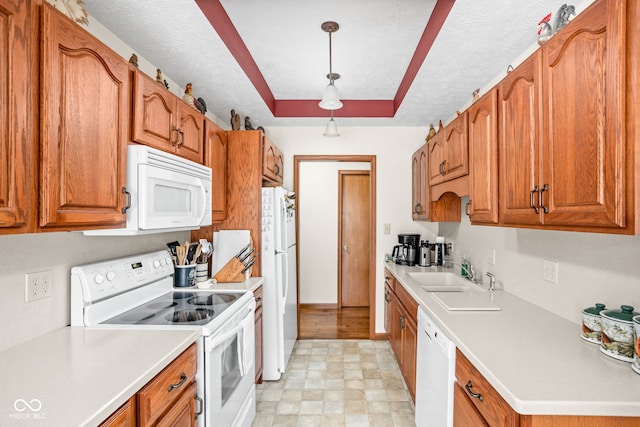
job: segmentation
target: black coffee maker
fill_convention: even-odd
[[[398,241],[399,245],[394,246],[392,254],[396,264],[403,265],[413,266],[417,264],[419,260],[419,252],[418,250],[420,238],[420,234],[398,234]]]

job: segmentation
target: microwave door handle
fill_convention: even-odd
[[[199,222],[201,225],[207,212],[206,213],[207,206],[207,202],[206,204],[207,198],[206,189],[203,183],[202,184],[202,180],[198,180],[202,191],[201,190],[202,198],[202,212],[200,216]]]

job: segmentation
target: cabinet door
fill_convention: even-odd
[[[203,163],[204,159],[204,152],[203,148],[204,142],[204,116],[198,111],[181,100],[177,100],[178,126],[180,134],[178,141],[176,152],[179,156],[198,163]]]
[[[402,326],[402,371],[404,379],[412,399],[415,403],[416,373],[417,347],[417,325],[415,319],[405,311],[405,320]]]
[[[228,146],[227,133],[210,120],[205,119],[205,165],[212,167],[212,221],[217,222],[224,221],[226,217],[226,210],[227,168]]]
[[[196,383],[192,382],[188,388],[184,390],[177,401],[168,409],[166,413],[154,426],[157,427],[196,427],[196,398]]]
[[[391,304],[392,314],[391,332],[390,341],[392,350],[401,369],[402,369],[402,325],[405,321],[402,305],[397,300],[395,294],[391,293],[393,301]]]
[[[444,167],[445,163],[445,153],[443,143],[444,130],[440,130],[428,143],[428,167],[429,185],[434,185],[445,181],[445,175]]]
[[[588,12],[580,15],[543,46],[543,111],[544,133],[542,138],[544,158],[541,186],[548,185],[548,192],[543,193],[542,202],[549,212],[544,215],[544,223],[557,225],[618,227],[625,225],[624,211],[625,163],[624,101],[625,69],[625,1],[603,1],[595,2]]]
[[[280,173],[279,167],[277,162],[278,156],[278,150],[276,146],[265,136],[263,136],[263,173],[264,177],[275,182],[278,181],[278,176]]]
[[[156,148],[165,151],[174,152],[179,135],[175,128],[176,122],[176,98],[165,87],[138,70],[133,70],[132,77],[133,109],[131,119],[131,139],[135,142]]]
[[[392,326],[394,306],[394,296],[392,291],[390,287],[386,282],[386,277],[385,279],[385,285],[384,298],[385,302],[384,317],[384,325],[388,338],[391,343],[392,337]]]
[[[454,385],[454,403],[453,426],[456,427],[490,427],[482,416],[470,400],[466,393],[457,382]]]
[[[35,137],[35,116],[33,112],[37,94],[34,90],[36,59],[34,36],[37,32],[33,27],[33,19],[35,15],[32,1],[12,0],[0,0],[0,194],[0,233],[32,232],[35,228],[37,196],[37,148]]]
[[[469,213],[472,224],[494,224],[498,222],[498,149],[497,126],[497,91],[493,89],[470,107],[468,111],[469,129],[470,189],[470,200]]]
[[[541,151],[538,144],[539,125],[540,51],[538,51],[505,77],[499,88],[500,131],[499,136],[499,212],[500,222],[506,224],[541,224],[543,212],[539,208],[537,214],[531,204],[537,205],[537,194]]]
[[[429,220],[429,202],[428,167],[428,146],[426,143],[412,155],[412,206],[413,204],[412,217],[413,220]]]
[[[126,177],[126,152],[129,103],[130,99],[128,63],[72,21],[44,3],[42,18],[41,111],[41,149],[40,226],[61,229],[83,229],[97,227],[116,227],[125,225],[125,215],[122,211],[126,198],[122,192]]]
[[[276,146],[276,158],[275,162],[276,168],[276,179],[277,183],[281,184],[283,183],[284,161],[283,154]]]
[[[443,167],[445,174],[445,181],[451,180],[468,174],[468,146],[467,113],[462,113],[444,129],[444,162]]]
[[[136,427],[136,418],[135,397],[133,397],[124,404],[110,416],[106,420],[101,423],[99,427]]]

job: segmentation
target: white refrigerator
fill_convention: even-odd
[[[281,187],[262,188],[262,243],[261,256],[262,274],[264,278],[263,293],[263,380],[279,380],[286,368],[298,335],[297,322],[296,234],[295,215],[295,194]]]

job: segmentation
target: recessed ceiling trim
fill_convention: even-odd
[[[333,111],[334,117],[353,118],[357,117],[366,118],[391,118],[395,116],[394,100],[343,100],[343,108]],[[275,117],[328,117],[328,111],[320,108],[317,100],[275,100]]]
[[[276,100],[269,86],[247,47],[219,0],[194,0],[262,98],[274,117],[325,117],[328,112],[318,107],[319,99],[309,100]],[[390,118],[394,116],[404,99],[456,0],[438,0],[396,93],[392,100],[342,100],[344,107],[334,113],[334,117]]]

